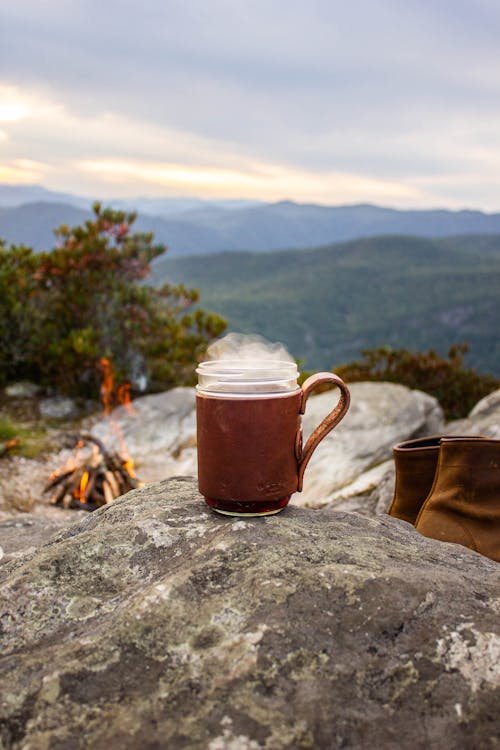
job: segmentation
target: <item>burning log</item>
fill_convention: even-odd
[[[110,503],[119,496],[138,487],[140,483],[133,470],[132,461],[114,452],[109,452],[100,440],[89,434],[81,434],[77,446],[79,450],[76,458],[62,470],[53,472],[43,492],[53,491],[49,503],[67,508],[76,508],[92,511],[106,504]],[[85,443],[91,443],[93,447],[90,455],[80,461],[80,449],[84,447]]]

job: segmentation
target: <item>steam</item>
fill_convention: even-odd
[[[281,343],[273,343],[268,341],[260,335],[254,334],[229,333],[223,338],[212,343],[208,348],[206,356],[206,361],[223,360],[242,360],[256,362],[275,360],[294,363],[295,360]]]

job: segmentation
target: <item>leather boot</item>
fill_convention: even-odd
[[[395,446],[393,451],[396,473],[396,477],[394,498],[388,513],[392,516],[414,524],[423,503],[427,497],[433,484],[438,461],[440,441],[442,436],[431,436],[401,443]]]
[[[427,498],[422,506],[415,523],[415,529],[425,536],[443,541],[458,543],[496,561],[500,561],[500,440],[472,437],[449,437],[441,439],[438,464],[433,485]]]
[[[396,473],[395,489],[393,501],[387,514],[414,524],[422,506],[428,495],[433,485],[438,463],[440,442],[448,436],[436,435],[406,441],[396,445],[393,449]],[[469,436],[469,440],[483,440],[483,436]]]

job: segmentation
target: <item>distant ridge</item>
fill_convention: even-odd
[[[177,258],[164,254],[153,263],[153,283],[180,282],[200,289],[202,307],[222,314],[228,321],[231,330],[259,333],[270,339],[284,342],[293,354],[304,361],[306,369],[326,369],[358,358],[362,349],[386,345],[420,351],[434,348],[445,355],[452,344],[467,341],[471,347],[466,362],[481,371],[500,375],[500,338],[497,333],[500,314],[500,235],[463,236],[436,239],[401,236],[383,236],[350,241],[317,248],[287,251],[220,253],[209,256]]]
[[[20,184],[16,185],[0,184],[0,207],[14,208],[29,203],[47,202],[54,203],[65,203],[83,208],[89,208],[91,201],[89,198],[73,195],[69,193],[53,191],[38,185],[30,185]]]
[[[0,237],[9,243],[16,244],[25,244],[37,250],[49,249],[54,247],[56,241],[53,230],[62,224],[74,226],[90,218],[92,212],[65,203],[47,202],[37,202],[9,208],[0,208]]]
[[[188,198],[166,198],[152,199],[139,198],[104,203],[118,208],[137,209],[139,214],[136,226],[138,230],[154,232],[157,240],[167,245],[172,256],[198,255],[224,251],[264,251],[325,245],[329,243],[383,235],[407,235],[434,238],[458,235],[487,235],[500,234],[500,214],[469,210],[454,211],[442,209],[430,210],[400,210],[365,204],[345,206],[326,206],[283,201],[276,203],[260,203],[245,201],[206,201]],[[75,224],[90,217],[90,203],[76,196],[54,193],[36,186],[0,186],[0,237],[11,243],[26,243],[38,250],[49,248],[54,245],[53,230],[62,223]]]
[[[46,202],[51,203],[64,203],[88,210],[95,200],[101,200],[102,204],[129,211],[135,210],[151,215],[163,216],[206,207],[218,207],[229,209],[258,205],[260,201],[243,199],[211,200],[189,197],[171,197],[147,198],[140,196],[129,199],[118,198],[109,200],[97,198],[85,197],[69,193],[53,191],[38,185],[19,185],[0,184],[0,207],[9,208],[18,207],[30,203]]]

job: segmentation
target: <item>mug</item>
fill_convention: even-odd
[[[216,360],[202,363],[197,367],[198,381],[196,397],[197,419],[198,487],[208,505],[216,511],[226,515],[259,516],[277,513],[287,505],[293,492],[302,491],[304,471],[313,452],[319,443],[341,420],[349,409],[350,395],[347,387],[340,377],[330,372],[320,372],[308,378],[300,388],[297,383],[297,366],[293,361],[254,361]],[[327,383],[335,384],[340,389],[340,397],[336,405],[302,445],[301,415],[305,412],[308,397],[317,387]]]

